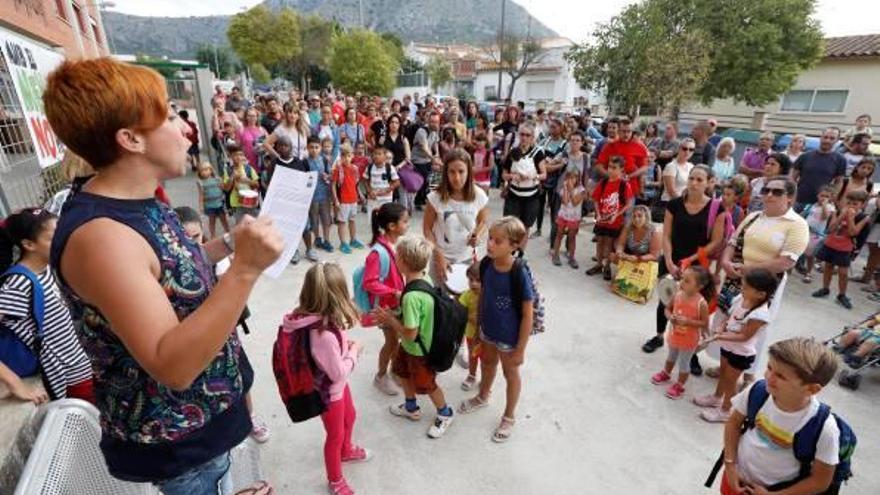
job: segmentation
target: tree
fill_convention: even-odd
[[[575,78],[583,87],[605,91],[608,101],[629,111],[637,110],[641,104],[650,104],[661,110],[674,110],[687,100],[699,100],[706,104],[717,98],[729,98],[757,106],[773,101],[792,87],[799,73],[815,64],[821,54],[821,33],[811,18],[816,0],[708,0],[647,0],[627,7],[617,16],[597,27],[592,37],[595,41],[576,46],[565,56],[574,66]]]
[[[645,3],[630,5],[608,22],[599,25],[593,35],[595,43],[577,46],[566,55],[567,60],[574,65],[574,77],[585,88],[604,92],[612,110],[619,109],[637,117],[642,105],[648,104],[659,113],[677,108],[685,101],[692,98],[706,82],[710,60],[705,34],[700,30],[684,31],[682,19],[672,16],[660,1],[649,1]]]
[[[437,93],[441,87],[442,87],[453,80],[452,68],[448,61],[438,56],[433,56],[424,67],[434,92]]]
[[[271,74],[267,68],[261,64],[254,64],[250,66],[250,73],[254,80],[259,83],[263,84],[269,82],[272,78]]]
[[[397,60],[399,64],[402,64],[405,58],[406,58],[403,45],[403,41],[395,34],[387,32],[383,32],[379,35],[387,44],[392,56]]]
[[[506,100],[511,101],[516,82],[536,63],[540,62],[547,53],[538,41],[528,38],[521,38],[515,35],[507,34],[503,38],[499,35],[494,46],[488,47],[486,51],[495,63],[510,76],[511,81],[508,90]]]
[[[389,51],[387,44],[381,37],[374,32],[357,29],[335,36],[331,45],[329,71],[334,85],[347,93],[361,92],[366,94],[383,95],[389,94],[395,85],[394,76],[400,64]]]
[[[201,45],[197,50],[196,55],[198,62],[209,66],[217,79],[227,79],[235,70],[235,58],[233,53],[228,47],[224,46]]]
[[[420,72],[426,69],[419,61],[409,57],[405,56],[400,65],[401,65],[400,69],[402,73],[406,74]]]
[[[262,4],[234,16],[230,22],[227,32],[227,36],[233,49],[244,62],[250,65],[259,64],[267,66],[289,61],[302,52],[300,21],[296,13],[292,9],[284,8],[274,13]]]

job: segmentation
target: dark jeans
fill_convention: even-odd
[[[555,188],[551,189],[542,188],[539,193],[539,212],[537,220],[537,230],[542,230],[545,208],[549,203],[550,215],[550,239],[552,243],[555,238],[557,228],[556,224],[556,220],[561,204],[561,199]]]
[[[508,191],[503,208],[503,214],[506,216],[514,216],[521,220],[528,231],[534,225],[539,213],[538,207],[539,203],[538,197],[540,193],[525,197],[518,196],[511,191]]]
[[[414,163],[415,169],[424,179],[423,185],[417,193],[415,197],[414,204],[417,206],[423,206],[426,202],[426,198],[429,191],[429,180],[432,169],[431,162],[426,163]]]

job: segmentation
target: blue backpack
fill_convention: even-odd
[[[364,270],[365,266],[362,265],[354,270],[352,277],[353,287],[353,298],[355,303],[359,310],[365,313],[374,309],[374,305],[370,300],[370,296],[365,289],[363,285]],[[377,242],[371,247],[371,251],[378,253],[380,264],[380,281],[384,282],[390,274],[391,264],[391,258],[390,254],[384,246]]]
[[[766,488],[771,492],[785,489],[809,477],[811,472],[811,466],[816,454],[817,444],[826,421],[831,414],[839,430],[839,447],[838,460],[830,486],[819,495],[837,495],[842,485],[852,476],[851,465],[851,459],[857,443],[857,439],[852,429],[842,418],[831,412],[831,407],[821,402],[818,411],[794,436],[793,445],[794,454],[801,466],[798,476],[791,480],[779,483]],[[749,393],[747,407],[747,414],[740,431],[744,434],[748,430],[755,427],[756,416],[769,397],[765,380],[760,380],[755,382]],[[716,464],[705,486],[710,488],[723,462],[724,451]]]
[[[0,361],[20,377],[26,377],[35,375],[39,372],[40,366],[38,357],[44,335],[44,322],[45,304],[43,288],[36,275],[24,265],[16,264],[7,269],[0,277],[0,284],[12,275],[21,275],[27,278],[32,284],[31,299],[31,311],[38,331],[34,337],[35,349],[32,349],[16,336],[12,329],[0,323]]]

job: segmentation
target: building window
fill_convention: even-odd
[[[57,15],[64,20],[67,21],[69,20],[67,15],[66,4],[67,0],[55,0],[56,9],[57,11]]]
[[[496,86],[492,85],[490,86],[485,86],[483,91],[485,100],[498,100],[497,90],[496,92]]]
[[[848,96],[848,90],[791,90],[783,96],[781,107],[781,111],[788,112],[829,113],[843,113]]]

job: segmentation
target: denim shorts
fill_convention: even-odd
[[[205,215],[210,216],[214,215],[215,216],[225,216],[225,210],[223,206],[222,206],[214,208],[210,208],[206,207],[204,210]]]
[[[495,346],[498,352],[507,353],[513,352],[515,349],[515,345],[511,345],[507,343],[489,337],[484,333],[480,331],[480,337],[481,341],[489,344]]]
[[[172,479],[155,483],[164,495],[231,495],[233,491],[230,469],[230,453],[227,452],[199,466],[195,467]]]

